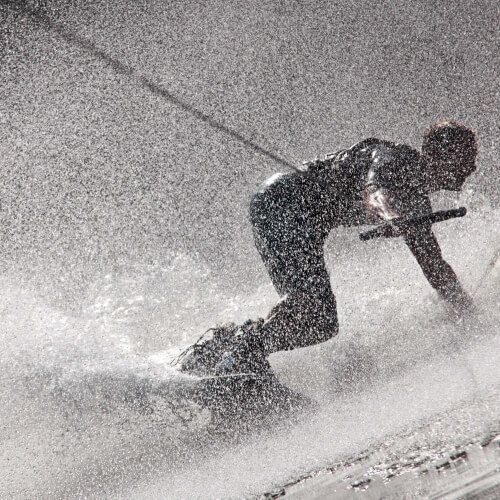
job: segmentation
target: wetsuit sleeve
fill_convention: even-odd
[[[471,306],[472,300],[464,290],[451,266],[443,259],[439,244],[429,224],[429,226],[413,228],[403,234],[404,240],[407,245],[416,259],[426,278],[431,285],[439,294],[443,298],[451,304],[458,310],[467,308]]]

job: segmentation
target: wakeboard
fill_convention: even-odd
[[[262,326],[263,320],[249,321],[240,326],[230,323],[211,329],[207,333],[212,331],[212,338],[205,338],[205,334],[194,344],[186,349],[169,364],[176,368],[184,381],[184,396],[204,408],[208,409],[215,415],[236,416],[263,416],[288,412],[311,405],[312,401],[282,384],[275,375],[266,357],[251,357],[242,367],[241,371],[224,374],[219,374],[217,368],[225,353],[231,352],[242,338],[249,338]]]
[[[203,408],[210,410],[215,420],[219,417],[228,418],[260,418],[284,415],[313,406],[313,401],[305,396],[287,387],[279,381],[275,375],[271,373],[261,375],[250,373],[235,373],[218,376],[190,376],[191,380],[184,393],[186,397]]]

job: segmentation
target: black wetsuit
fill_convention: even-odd
[[[425,213],[431,210],[423,178],[423,171],[419,153],[411,147],[377,139],[367,139],[350,148],[328,156],[324,159],[304,164],[303,171],[284,174],[276,174],[262,184],[250,200],[250,218],[257,248],[273,283],[280,296],[293,293],[299,293],[316,296],[324,304],[320,328],[305,339],[289,339],[287,348],[309,345],[326,340],[336,334],[338,329],[335,301],[324,259],[323,247],[330,230],[335,227],[367,224],[363,201],[363,191],[371,185],[388,189],[395,198],[395,207],[401,215]]]

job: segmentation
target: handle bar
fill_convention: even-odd
[[[395,231],[397,229],[404,229],[420,225],[426,223],[432,224],[453,218],[466,216],[467,211],[465,207],[461,207],[456,209],[443,210],[414,217],[408,219],[400,218],[393,219],[391,222],[387,223],[368,231],[364,232],[359,235],[360,240],[365,241],[376,238],[382,237],[386,237],[386,238],[399,236],[399,232]]]

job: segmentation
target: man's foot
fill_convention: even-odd
[[[270,371],[270,366],[261,348],[259,334],[264,321],[262,319],[255,321],[250,320],[239,326],[234,323],[230,323],[211,329],[213,334],[211,339],[201,340],[190,347],[186,353],[182,355],[181,371],[201,376],[228,373],[261,373],[267,370]]]
[[[228,323],[210,330],[213,332],[212,338],[197,342],[189,348],[182,360],[181,367],[182,371],[202,376],[213,374],[215,368],[220,361],[222,353],[234,346],[234,337],[239,327],[233,323]]]
[[[261,319],[256,321],[247,320],[238,330],[238,334],[234,338],[235,341],[231,348],[224,351],[220,360],[215,369],[215,375],[225,375],[239,373],[244,373],[261,374],[272,373],[270,365],[264,352],[261,332],[265,320]]]
[[[268,375],[272,374],[272,370],[266,355],[257,339],[250,337],[246,337],[242,335],[232,350],[225,351],[220,362],[215,366],[215,375],[226,375],[238,373],[250,373],[260,375]]]

